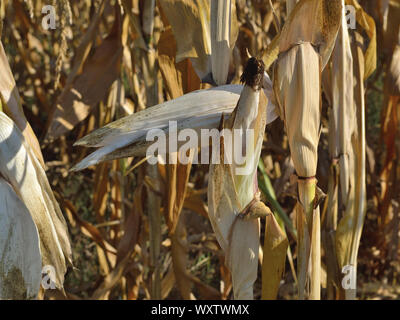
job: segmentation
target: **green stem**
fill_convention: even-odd
[[[281,206],[277,200],[273,187],[269,178],[265,171],[264,165],[261,159],[260,159],[258,167],[262,175],[258,177],[258,183],[261,191],[263,192],[267,199],[267,201],[271,206],[274,212],[284,223],[290,234],[297,240],[297,231],[294,227],[291,220]]]

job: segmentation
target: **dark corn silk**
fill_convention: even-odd
[[[254,57],[253,57],[248,60],[245,69],[240,79],[241,83],[243,83],[251,87],[255,90],[260,90],[262,86],[262,82],[264,74],[265,68],[264,62]]]

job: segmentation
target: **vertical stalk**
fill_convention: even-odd
[[[286,5],[287,13],[287,15],[288,17],[294,8],[297,2],[297,0],[287,0]]]
[[[320,300],[320,233],[319,226],[320,228],[319,210],[314,210],[314,206],[316,193],[316,186],[317,180],[313,178],[311,179],[303,180],[299,180],[298,183],[299,198],[301,205],[299,210],[303,211],[302,218],[306,223],[301,226],[303,230],[298,230],[299,238],[299,247],[304,254],[301,258],[299,254],[298,274],[299,282],[299,298],[304,300],[304,292],[307,274],[307,271],[311,271],[310,278],[310,283],[311,289],[309,298],[313,300]],[[302,259],[308,259],[305,261]]]
[[[365,135],[365,94],[363,78],[364,80],[364,57],[361,46],[357,46],[355,49],[356,51],[355,68],[357,80],[356,91],[358,132],[357,157],[356,170],[357,168],[356,183],[355,206],[356,220],[354,234],[352,241],[350,260],[350,265],[354,266],[354,274],[356,280],[357,278],[357,258],[366,209],[365,203],[366,203],[366,146]],[[354,300],[356,297],[356,289],[352,290],[346,290],[346,300]],[[355,43],[363,43],[363,38],[357,31],[355,34]]]
[[[151,38],[153,34],[154,24],[154,22],[155,0],[145,0],[144,2],[143,15],[143,26],[142,24],[143,35],[146,42],[148,45],[151,41]]]
[[[149,232],[150,242],[150,269],[152,270],[151,279],[151,298],[155,300],[161,300],[161,271],[160,260],[161,238],[161,230],[160,199],[153,191],[148,188],[148,204],[149,224],[150,228]],[[156,165],[149,165],[147,168],[147,172],[154,182],[158,181],[158,171]]]
[[[338,268],[337,263],[335,242],[338,214],[338,184],[339,180],[338,173],[339,168],[336,160],[332,160],[328,185],[328,192],[326,221],[324,231],[324,243],[326,251],[327,267],[327,295],[328,300],[334,300],[336,296],[336,290],[334,284],[338,282]],[[328,133],[333,136],[333,130]],[[330,117],[330,122],[332,121],[332,117]]]
[[[161,199],[148,187],[147,205],[148,209],[150,232],[149,230],[150,242],[150,257],[152,274],[151,275],[151,299],[161,300],[161,266],[160,261],[161,239]],[[159,104],[158,87],[158,80],[157,55],[152,43],[151,38],[153,34],[154,22],[154,12],[155,0],[146,0],[143,15],[143,32],[148,43],[148,49],[143,56],[143,70],[146,89],[147,107]],[[147,165],[147,172],[148,175],[154,183],[154,187],[160,190],[159,179],[159,174],[157,165]]]
[[[321,244],[320,223],[320,210],[318,206],[314,211],[314,215],[312,227],[312,232],[311,255],[311,271],[310,280],[311,278],[310,285],[311,285],[310,292],[310,300],[320,300],[321,296],[320,292],[321,290],[321,256],[320,248]]]

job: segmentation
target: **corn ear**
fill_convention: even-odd
[[[299,299],[303,299],[310,259],[312,253],[311,264],[313,278],[312,278],[310,299],[320,299],[319,269],[320,262],[319,251],[320,233],[314,223],[319,223],[319,211],[313,206],[317,203],[316,194],[316,175],[321,112],[320,108],[321,104],[320,92],[321,82],[321,72],[329,60],[336,38],[340,23],[341,1],[326,1],[306,0],[298,3],[293,10],[283,28],[280,36],[279,57],[274,68],[274,89],[281,116],[285,123],[292,158],[297,174],[300,178],[298,182],[299,204],[296,208],[297,218],[299,255],[298,262]]]
[[[257,193],[256,180],[257,166],[260,154],[266,122],[266,108],[267,102],[264,93],[260,90],[263,72],[263,64],[253,58],[250,59],[242,77],[246,83],[236,108],[226,123],[222,121],[222,128],[245,130],[254,129],[254,143],[250,152],[246,152],[245,165],[249,166],[249,173],[245,175],[237,175],[237,169],[242,167],[235,162],[231,165],[224,164],[225,152],[225,146],[223,136],[221,147],[221,164],[210,164],[210,180],[208,189],[209,217],[218,241],[226,255],[225,260],[228,267],[231,271],[235,299],[253,299],[253,285],[257,277],[258,254],[259,248],[259,219],[242,219],[237,216],[251,203]],[[250,215],[265,215],[272,213],[261,201],[256,201],[251,210]],[[242,145],[242,140],[232,142],[233,147]]]

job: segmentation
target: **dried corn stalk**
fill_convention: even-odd
[[[357,19],[361,28],[365,30],[369,38],[369,44],[364,53],[362,47],[364,40],[359,31],[355,31],[353,35],[354,39],[351,43],[351,54],[353,58],[353,68],[349,65],[345,68],[354,70],[353,81],[349,80],[350,74],[345,77],[346,86],[342,86],[347,89],[348,83],[354,83],[354,93],[346,92],[346,117],[348,117],[350,122],[348,125],[350,129],[348,140],[347,149],[349,160],[349,165],[347,169],[341,162],[340,172],[345,169],[349,172],[344,178],[342,175],[340,183],[349,183],[349,188],[346,190],[341,187],[342,197],[342,201],[345,207],[342,219],[339,223],[336,234],[336,252],[339,267],[350,266],[354,268],[354,275],[356,275],[357,265],[357,256],[366,210],[366,173],[365,108],[365,98],[364,79],[374,71],[376,64],[376,34],[374,20],[365,13],[355,0],[350,3],[355,5],[358,12]],[[356,290],[353,288],[345,290],[345,299],[356,299]],[[350,61],[348,57],[350,54],[346,48],[347,61]],[[354,97],[353,102],[348,99]],[[343,181],[348,178],[349,182]],[[347,191],[347,194],[342,194]]]
[[[296,212],[297,216],[298,240],[298,266],[299,298],[303,299],[306,285],[307,273],[311,269],[311,286],[310,299],[320,299],[320,265],[319,248],[320,244],[319,227],[319,211],[317,207],[318,200],[316,196],[316,176],[321,111],[320,84],[321,72],[328,61],[334,45],[341,19],[341,1],[331,1],[305,0],[298,3],[291,13],[283,28],[280,38],[280,54],[275,66],[274,75],[274,89],[280,111],[280,116],[284,120],[289,142],[291,154],[298,178],[298,191],[299,201]]]
[[[329,121],[329,135],[330,155],[332,159],[331,170],[331,174],[329,182],[329,201],[327,217],[327,231],[326,246],[331,249],[327,252],[330,263],[327,265],[328,271],[328,286],[331,291],[333,290],[333,282],[339,288],[339,284],[335,246],[335,235],[337,227],[338,207],[338,185],[340,185],[341,202],[341,206],[346,212],[350,212],[354,210],[354,152],[352,146],[352,136],[356,131],[357,125],[356,112],[353,97],[353,61],[347,24],[345,16],[344,0],[342,0],[342,20],[332,57],[332,63],[329,74],[330,79],[326,80],[331,83],[325,86],[326,92],[332,104],[332,108]],[[334,295],[333,292],[329,292],[331,299]],[[337,178],[338,174],[340,178],[340,184]],[[341,216],[345,215],[345,211],[339,215]]]

